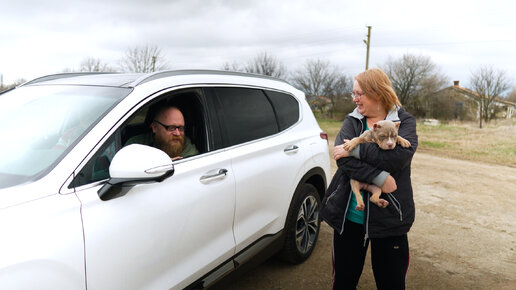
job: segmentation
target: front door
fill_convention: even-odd
[[[184,288],[199,278],[214,267],[231,258],[234,253],[233,219],[235,199],[234,180],[226,153],[220,152],[186,159],[176,163],[174,175],[160,183],[136,185],[125,196],[102,202],[97,195],[98,186],[76,192],[82,203],[82,214],[84,222],[87,278],[88,286],[94,289],[153,289]],[[226,174],[209,177],[226,170]]]

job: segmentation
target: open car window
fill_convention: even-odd
[[[113,157],[120,148],[134,142],[132,141],[136,139],[142,142],[136,142],[145,145],[149,145],[148,139],[152,137],[152,131],[150,126],[156,107],[165,104],[172,104],[180,109],[183,113],[186,127],[185,134],[197,148],[200,153],[208,152],[209,149],[206,125],[207,125],[204,108],[202,105],[201,89],[188,89],[167,93],[157,98],[150,102],[135,113],[108,139],[86,164],[76,175],[69,187],[77,187],[99,181],[105,180],[109,178],[109,166]]]

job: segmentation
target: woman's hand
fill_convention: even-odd
[[[343,145],[338,145],[334,147],[333,152],[333,157],[336,161],[337,160],[344,157],[348,157],[350,156],[348,151],[344,149]],[[349,141],[348,139],[345,139],[344,142],[345,143]]]
[[[388,175],[388,176],[381,188],[382,192],[386,193],[390,193],[394,192],[397,188],[396,182],[394,178],[390,175]]]

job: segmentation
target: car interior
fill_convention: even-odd
[[[204,114],[200,100],[200,89],[191,89],[170,93],[160,98],[150,105],[145,107],[132,118],[123,129],[121,136],[123,145],[132,137],[150,132],[150,125],[154,119],[156,112],[163,106],[174,106],[179,108],[183,114],[185,121],[185,134],[202,154],[207,152],[206,124]]]
[[[84,185],[92,182],[109,178],[109,168],[110,162],[117,150],[124,146],[131,137],[151,132],[150,125],[154,118],[156,111],[162,106],[176,106],[181,110],[185,119],[185,133],[201,154],[208,151],[207,140],[207,132],[204,111],[200,99],[200,89],[190,89],[171,93],[163,96],[143,108],[138,112],[119,130],[121,142],[118,143],[116,136],[112,136],[99,150],[95,155],[79,173],[69,187]],[[121,146],[115,144],[123,144]]]

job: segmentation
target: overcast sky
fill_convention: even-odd
[[[162,49],[171,69],[196,68],[221,69],[224,63],[245,63],[261,52],[266,52],[280,60],[290,72],[301,69],[308,59],[320,59],[329,61],[351,77],[365,68],[366,47],[363,41],[366,37],[368,26],[372,26],[371,34],[370,67],[382,66],[389,58],[396,59],[407,53],[428,56],[450,80],[460,80],[462,85],[467,85],[472,72],[482,66],[489,65],[498,70],[505,70],[512,82],[516,85],[516,2],[509,0],[470,1],[436,0],[431,1],[379,0],[368,1],[334,0],[321,1],[311,0],[94,0],[83,1],[63,0],[34,0],[12,1],[0,0],[0,71],[5,85],[22,78],[28,80],[42,75],[61,72],[65,69],[77,69],[85,58],[95,58],[115,68],[128,48],[147,45],[155,45]]]

